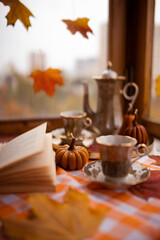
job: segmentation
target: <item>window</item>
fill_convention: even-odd
[[[154,23],[155,1],[145,0],[130,0],[126,1],[120,0],[110,0],[109,19],[109,57],[112,61],[117,71],[122,74],[127,73],[128,81],[133,81],[137,83],[140,91],[135,106],[139,111],[139,121],[142,121],[145,126],[150,133],[157,137],[160,137],[160,119],[158,116],[154,117],[151,109],[153,109],[153,95],[151,95],[152,83],[152,73],[154,69],[155,65],[152,65],[152,59],[154,59],[153,46],[154,27]],[[156,2],[156,9],[158,6]]]
[[[49,21],[47,26],[43,21],[45,17],[38,17],[35,22],[32,18],[32,27],[26,35],[29,42],[28,37],[40,21],[40,26],[41,30],[38,39],[42,38],[48,41],[49,53],[44,57],[46,45],[44,40],[42,47],[37,44],[37,37],[35,37],[31,44],[34,48],[32,53],[36,55],[41,55],[42,61],[38,62],[41,66],[46,56],[46,66],[52,65],[54,67],[63,68],[65,75],[65,83],[64,88],[58,88],[55,95],[55,105],[51,101],[51,112],[39,111],[38,116],[46,116],[48,112],[53,116],[57,109],[62,109],[66,110],[68,105],[71,108],[77,108],[74,104],[78,102],[78,108],[81,108],[83,91],[82,87],[79,83],[84,80],[88,81],[90,85],[94,85],[92,78],[94,74],[101,74],[105,67],[106,60],[111,60],[115,71],[120,75],[127,75],[128,81],[133,81],[137,83],[140,91],[135,106],[139,111],[139,121],[143,122],[149,132],[155,136],[160,137],[160,120],[159,115],[153,115],[154,103],[158,99],[154,92],[155,76],[158,72],[155,75],[155,68],[158,61],[154,60],[156,55],[159,50],[156,46],[156,39],[157,26],[154,27],[154,14],[156,17],[155,9],[159,8],[159,0],[133,0],[109,0],[109,18],[107,18],[108,11],[108,1],[89,0],[75,1],[56,1],[50,0],[44,1],[33,0],[29,2],[22,1],[33,11],[34,15],[38,16],[40,9],[36,9],[39,4],[45,4],[45,9],[47,1],[51,4],[56,2],[56,13],[60,10],[62,5],[65,12],[60,11],[58,15],[59,21],[61,26],[57,34],[61,36],[59,43],[60,49],[47,39],[51,29],[57,27]],[[95,34],[94,37],[89,34],[89,41],[80,37],[80,35],[73,36],[66,30],[66,26],[60,22],[61,18],[74,18],[84,16],[84,14],[90,18],[90,26]],[[5,32],[9,28],[4,28],[4,22],[0,21],[1,31],[3,31],[3,44],[4,46]],[[95,103],[95,87],[93,86],[91,101],[94,106]],[[65,52],[65,48],[69,48],[74,50],[71,56]],[[48,14],[51,18],[56,19],[52,10]],[[27,58],[25,55],[20,59],[27,64]],[[107,19],[109,23],[109,34],[106,38],[107,32]],[[105,30],[100,31],[103,22]],[[100,61],[93,61],[97,58],[103,62],[100,66]],[[53,41],[56,35],[52,35],[50,37]],[[49,31],[45,36],[46,26]],[[64,64],[60,63],[63,57]],[[108,51],[105,49],[108,43]],[[28,65],[28,73],[31,70]],[[81,74],[87,71],[87,75]],[[10,27],[11,31],[16,29]],[[57,101],[58,96],[60,96],[60,100]],[[74,74],[77,68],[77,75]],[[45,15],[44,10],[41,14]],[[66,106],[63,104],[65,99]],[[6,14],[4,12],[3,19]],[[17,28],[23,27],[19,25]],[[86,7],[81,8],[82,5]],[[57,50],[58,55],[55,54]],[[102,37],[99,36],[103,33]],[[49,104],[46,104],[47,108]]]
[[[34,14],[35,18],[29,17],[32,25],[27,32],[18,20],[14,28],[11,26],[6,27],[6,15],[9,9],[0,2],[0,33],[1,37],[0,52],[0,116],[1,120],[8,118],[12,119],[26,117],[44,117],[48,117],[59,116],[60,111],[75,109],[82,109],[83,93],[82,81],[87,79],[91,88],[91,104],[95,104],[95,89],[92,77],[100,74],[106,66],[107,53],[107,42],[108,0],[73,0],[47,0],[43,1],[35,0],[28,1],[22,0],[21,2]],[[44,92],[39,92],[35,94],[32,86],[33,80],[28,77],[31,72],[38,68],[42,70],[49,68],[49,67],[61,69],[64,80],[64,86],[61,87],[57,86],[55,94],[53,98],[48,97]],[[65,19],[75,19],[81,17],[87,17],[91,20],[88,23],[94,34],[88,34],[89,38],[88,40],[84,38],[78,33],[72,35],[67,29],[66,25],[60,20]]]

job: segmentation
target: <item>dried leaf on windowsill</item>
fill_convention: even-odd
[[[5,6],[9,6],[10,8],[10,9],[6,17],[7,19],[7,25],[12,25],[14,26],[17,20],[20,20],[28,31],[28,27],[32,25],[31,24],[29,18],[30,16],[34,17],[30,10],[26,7],[18,0],[0,0]]]
[[[55,90],[55,86],[56,84],[61,85],[63,85],[63,79],[61,75],[61,70],[57,69],[54,69],[50,68],[44,71],[38,70],[33,71],[30,75],[30,77],[32,77],[34,81],[33,86],[35,92],[38,92],[42,90],[45,91],[48,96],[52,97],[54,94]]]
[[[83,37],[88,39],[87,32],[89,32],[93,34],[93,33],[92,29],[88,26],[89,19],[87,18],[77,18],[77,19],[73,21],[68,19],[62,20],[65,24],[66,22],[67,28],[72,34],[76,34],[74,33],[79,32],[81,33]]]
[[[89,236],[94,232],[101,222],[105,214],[106,214],[107,208],[100,208],[102,207],[95,208],[91,208],[89,199],[87,193],[80,193],[71,189],[66,193],[63,204],[50,199],[46,195],[40,194],[34,194],[30,196],[29,201],[33,207],[33,211],[36,217],[32,219],[28,219],[6,218],[2,219],[4,234],[9,237],[19,239],[30,240],[34,239],[43,240],[50,240],[54,239],[59,240],[79,240],[85,238]]]

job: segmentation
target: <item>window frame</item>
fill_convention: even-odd
[[[136,82],[139,87],[139,94],[134,107],[138,109],[139,115],[138,113],[139,121],[142,122],[146,127],[148,132],[154,136],[160,138],[160,121],[154,119],[149,116],[150,108],[151,93],[150,91],[151,87],[152,71],[152,62],[153,42],[154,20],[155,0],[149,1],[151,0],[110,0],[109,5],[109,58],[112,62],[115,70],[120,74],[124,75],[127,74],[127,81],[132,81]],[[124,103],[124,114],[127,107]]]

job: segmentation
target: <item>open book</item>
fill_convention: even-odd
[[[55,190],[56,171],[55,160],[55,153],[52,148],[52,133],[46,133],[46,128],[47,124],[45,123],[15,138],[6,144],[0,151],[0,193],[27,192],[37,191],[35,192],[44,191],[51,191]]]

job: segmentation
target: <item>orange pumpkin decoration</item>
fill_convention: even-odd
[[[80,169],[84,167],[88,161],[89,157],[89,154],[86,148],[81,146],[75,146],[75,139],[73,136],[72,139],[70,146],[69,145],[65,145],[60,147],[59,148],[56,152],[56,164],[64,169],[72,170],[76,170]]]
[[[133,114],[127,113],[129,114],[125,114],[123,118],[123,122],[121,127],[119,131],[119,135],[124,135],[124,132],[127,127],[129,127],[133,126],[133,122],[135,118],[135,115]]]
[[[146,130],[144,126],[137,123],[137,114],[138,110],[136,109],[134,114],[135,116],[135,118],[133,122],[133,126],[129,126],[124,130],[123,135],[131,136],[132,137],[137,139],[137,144],[141,144],[142,143],[146,144],[148,139],[148,135]]]

